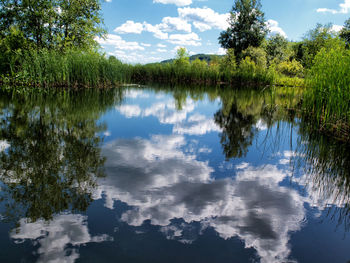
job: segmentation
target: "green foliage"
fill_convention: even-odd
[[[350,72],[350,51],[345,48],[345,43],[339,41],[338,44],[330,48],[322,48],[320,52],[316,55],[313,66],[308,74],[306,83],[308,88],[306,89],[303,106],[308,113],[312,113],[316,119],[320,129],[331,131],[337,133],[342,130],[347,133],[350,129]]]
[[[331,24],[325,25],[317,24],[315,28],[311,30],[306,34],[302,43],[299,49],[301,60],[304,67],[309,68],[314,64],[314,59],[317,54],[322,48],[329,47],[333,46],[335,44],[332,42],[336,41],[336,37],[335,33],[331,28]]]
[[[278,64],[277,63],[276,69],[278,72],[288,77],[299,77],[299,78],[303,77],[303,71],[304,71],[303,67],[301,63],[295,60],[290,61],[288,60],[286,61],[284,61]]]
[[[242,52],[242,54],[243,58],[248,57],[250,57],[258,67],[262,69],[266,69],[267,66],[266,53],[264,49],[260,47],[251,47],[251,46]]]
[[[255,62],[248,56],[243,59],[242,60],[239,65],[239,71],[241,75],[242,76],[246,78],[246,79],[253,78],[255,74],[257,68]]]
[[[235,0],[235,2],[230,13],[230,20],[229,18],[230,27],[225,31],[221,32],[219,39],[219,42],[223,48],[227,49],[232,48],[235,50],[235,54],[238,59],[242,58],[241,57],[242,51],[246,49],[250,46],[255,47],[259,47],[264,39],[268,31],[265,21],[264,14],[261,10],[260,0]]]
[[[9,28],[9,33],[0,40],[0,73],[5,73],[10,74],[8,73],[14,72],[16,66],[18,66],[21,51],[28,46],[27,40],[25,38],[23,32],[16,27],[13,26]]]
[[[175,61],[174,59],[174,64],[178,67],[185,67],[190,65],[189,59],[189,55],[186,49],[182,47],[177,50],[177,55]]]
[[[57,49],[78,48],[86,50],[94,48],[98,45],[95,40],[96,36],[103,36],[104,31],[101,26],[102,21],[101,14],[101,5],[99,0],[69,0],[28,0],[24,1],[12,0],[1,0],[0,19],[0,37],[3,38],[10,34],[11,27],[15,27],[21,30],[26,40],[36,46],[37,49],[44,48]]]
[[[343,29],[340,32],[340,36],[346,43],[348,48],[350,45],[350,17],[349,19],[345,21]]]
[[[225,56],[223,58],[220,62],[220,70],[223,72],[227,71],[227,72],[231,73],[231,74],[235,72],[237,67],[236,61],[236,57],[233,49],[228,49]]]
[[[278,63],[286,60],[290,57],[291,53],[289,49],[289,47],[287,39],[282,36],[278,34],[269,38],[266,45],[265,49],[267,54],[267,60],[269,63],[273,61],[277,62]]]
[[[12,85],[25,84],[44,87],[51,86],[75,86],[98,87],[114,85],[122,82],[126,82],[128,78],[127,66],[125,66],[115,58],[108,59],[101,55],[95,52],[89,51],[84,52],[71,50],[64,53],[53,50],[42,49],[40,50],[24,51],[20,53],[20,57],[18,65],[11,65],[11,68],[15,68],[15,71],[12,75]],[[17,83],[15,76],[23,76],[28,83]]]

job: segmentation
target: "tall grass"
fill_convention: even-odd
[[[131,67],[131,79],[136,82],[156,82],[180,84],[210,84],[208,85],[225,84],[234,86],[243,84],[253,86],[255,85],[259,86],[273,83],[273,80],[267,70],[257,67],[253,61],[250,61],[250,67],[242,67],[234,71],[228,70],[221,70],[219,65],[210,65],[204,64],[200,65],[193,63],[186,65],[177,65],[174,63],[160,64],[136,65]]]
[[[304,95],[303,107],[307,115],[311,114],[313,119],[316,120],[317,128],[326,131],[334,133],[346,140],[350,140],[349,136],[350,128],[350,51],[346,49],[344,44],[340,43],[329,49],[323,49],[316,55],[313,66],[310,70],[306,80],[307,88]]]
[[[128,81],[127,66],[116,59],[108,59],[101,55],[95,52],[70,51],[63,53],[59,51],[42,49],[38,51],[34,50],[30,51],[23,51],[17,65],[12,67],[12,74],[9,81],[13,84],[21,84],[44,87],[51,86],[64,86],[75,87],[79,86],[90,87],[104,87]]]
[[[15,54],[9,67],[10,75],[2,78],[0,82],[9,86],[20,85],[25,86],[56,87],[60,86],[75,87],[79,86],[84,87],[104,87],[124,83],[142,83],[157,82],[167,84],[198,84],[213,85],[224,84],[234,86],[262,86],[278,83],[281,78],[280,74],[274,73],[274,69],[272,70],[257,64],[248,55],[238,66],[226,65],[224,60],[208,63],[198,59],[190,63],[159,63],[143,65],[130,65],[121,63],[120,61],[113,57],[108,58],[96,52],[86,52],[78,50],[70,50],[63,53],[59,51],[43,49],[41,50],[22,51]]]

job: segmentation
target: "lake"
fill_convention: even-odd
[[[292,110],[299,101],[299,92],[292,89],[283,89],[264,92],[244,89],[129,86],[107,90],[67,90],[15,92],[0,92],[0,262],[264,262],[346,262],[350,260],[349,238],[350,214],[350,150],[348,146],[314,132],[310,124],[299,118],[297,112]]]

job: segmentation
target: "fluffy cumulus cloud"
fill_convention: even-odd
[[[97,37],[96,39],[98,43],[102,45],[111,46],[118,50],[125,50],[132,51],[137,50],[144,51],[142,50],[146,49],[137,42],[129,42],[124,40],[118,35],[112,34],[108,34],[105,39],[103,38]]]
[[[75,262],[79,258],[78,247],[91,242],[97,242],[112,241],[112,238],[106,235],[96,236],[92,237],[89,232],[86,220],[87,220],[87,216],[68,214],[61,214],[54,217],[52,221],[46,222],[43,220],[39,220],[35,222],[29,222],[31,220],[21,219],[19,228],[11,232],[10,236],[17,242],[22,242],[26,240],[31,240],[34,244],[36,241],[40,245],[37,251],[39,255],[38,262],[52,263],[56,262],[69,263]]]
[[[134,21],[128,20],[128,21],[115,29],[114,32],[122,34],[130,33],[141,34],[144,28],[142,23],[135,23]]]
[[[168,36],[166,32],[183,31],[189,33],[192,31],[191,26],[187,21],[181,18],[177,17],[163,17],[161,24],[152,25],[146,22],[140,23],[129,20],[120,26],[113,31],[120,34],[125,34],[129,33],[140,34],[145,31],[146,32],[154,33],[154,37],[162,39],[167,39]]]
[[[153,136],[150,140],[142,139],[123,139],[117,140],[105,146],[102,153],[107,157],[106,170],[108,176],[99,182],[100,187],[95,195],[96,200],[105,197],[105,206],[112,209],[116,200],[124,201],[131,208],[122,214],[121,220],[135,227],[142,225],[145,220],[150,220],[151,224],[159,226],[163,234],[168,238],[187,243],[193,241],[184,234],[190,229],[195,232],[192,237],[198,236],[207,228],[213,228],[223,240],[238,236],[244,243],[246,247],[254,248],[263,262],[280,262],[288,259],[290,252],[289,241],[291,232],[296,231],[301,228],[305,212],[304,206],[305,198],[292,189],[279,185],[289,175],[283,170],[279,170],[276,166],[270,165],[256,168],[248,164],[240,165],[236,177],[217,180],[213,180],[211,176],[213,170],[207,162],[197,161],[194,154],[185,154],[182,149],[187,144],[183,136],[179,135],[163,136]],[[201,229],[191,228],[192,222],[200,222]],[[176,218],[183,218],[183,223],[179,224],[171,221]]]
[[[154,37],[163,40],[168,39],[168,33],[162,31],[161,26],[159,25],[152,25],[145,22],[144,25],[144,30],[148,32],[153,33]]]
[[[224,14],[220,14],[209,8],[194,8],[187,7],[178,9],[179,17],[185,20],[192,22],[195,28],[196,28],[202,32],[208,30],[215,28],[215,29],[226,30],[229,26],[228,20],[229,18],[229,13]]]
[[[175,34],[169,35],[169,37],[167,41],[171,43],[171,44],[183,46],[200,46],[202,45],[200,37],[195,33],[193,31],[192,33],[186,34]]]
[[[175,31],[182,31],[190,33],[192,31],[191,26],[187,21],[182,19],[183,18],[175,17],[165,17],[162,19],[162,23],[160,25],[160,29],[164,31],[170,32]]]
[[[169,4],[173,4],[177,6],[187,6],[191,4],[192,4],[192,0],[153,0],[153,3]]]
[[[266,24],[268,28],[269,29],[271,34],[279,34],[284,37],[287,38],[287,34],[285,33],[281,27],[279,27],[279,23],[276,21],[271,19],[267,21]]]
[[[338,10],[334,9],[324,8],[319,8],[318,7],[317,12],[322,13],[340,14],[348,14],[350,9],[350,0],[344,0],[344,3],[339,4],[339,8]]]

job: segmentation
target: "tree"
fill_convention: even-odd
[[[237,67],[235,54],[233,49],[228,49],[226,53],[226,54],[221,61],[220,65],[220,69],[222,72],[225,71],[232,73],[234,73]]]
[[[240,60],[242,51],[246,49],[250,46],[255,47],[259,47],[264,39],[268,31],[267,27],[265,23],[264,14],[261,10],[260,0],[235,0],[235,2],[230,13],[229,23],[230,27],[225,31],[221,32],[219,39],[219,42],[224,49],[234,48],[236,57]]]
[[[266,47],[267,59],[270,64],[273,60],[278,63],[287,60],[291,53],[288,49],[288,43],[287,39],[279,34],[277,34],[273,36],[268,39]]]
[[[179,67],[188,66],[190,65],[189,59],[189,55],[186,49],[187,48],[182,47],[177,50],[177,54],[175,60],[174,59],[174,64]]]
[[[350,45],[350,17],[347,21],[346,19],[343,29],[340,32],[340,36],[346,43],[347,47],[349,47]]]
[[[303,66],[309,68],[313,65],[313,61],[318,52],[323,48],[328,48],[332,47],[334,43],[337,39],[335,33],[332,29],[332,25],[330,24],[325,25],[317,24],[315,28],[307,32],[303,40],[302,47],[301,45],[302,51],[302,62]]]
[[[101,5],[99,0],[0,0],[0,37],[3,38],[9,34],[11,28],[15,27],[21,30],[26,39],[34,44],[38,49],[43,48],[58,48],[63,49],[69,47],[76,47],[82,49],[89,49],[96,46],[95,36],[102,36],[105,32],[101,26],[102,22],[100,11]]]

